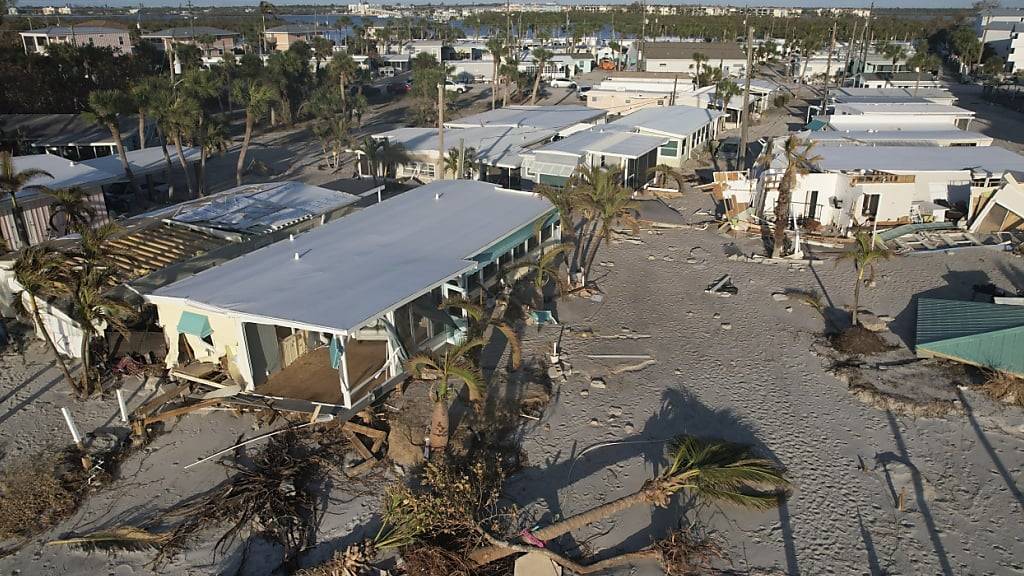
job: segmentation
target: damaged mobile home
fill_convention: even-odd
[[[369,402],[378,390],[389,387],[404,377],[404,361],[409,355],[457,341],[468,327],[465,321],[438,308],[448,295],[472,296],[498,281],[502,268],[529,255],[560,237],[556,209],[542,197],[477,181],[436,181],[355,213],[340,220],[255,251],[146,294],[146,300],[155,306],[169,346],[166,363],[173,377],[260,398],[296,410],[336,412]]]

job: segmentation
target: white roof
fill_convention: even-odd
[[[528,127],[558,130],[580,123],[594,121],[604,116],[607,111],[583,106],[509,106],[472,115],[448,122],[445,126],[462,128],[473,127]]]
[[[880,117],[872,115],[847,115],[845,116],[818,116],[814,118],[827,122],[830,129],[838,131],[865,131],[869,130],[884,131],[903,131],[907,132],[920,131],[937,131],[948,130],[956,126],[953,117],[904,116],[897,121],[893,119],[885,120]]]
[[[994,175],[1000,175],[1006,172],[1024,172],[1024,157],[1000,147],[935,147],[913,146],[866,146],[832,147],[813,148],[812,154],[822,158],[816,163],[819,169],[826,171],[874,170],[896,172],[954,171],[967,170]],[[776,161],[784,164],[783,156],[778,156]]]
[[[524,148],[552,138],[557,132],[553,129],[494,127],[482,127],[453,129],[445,131],[445,148],[458,148],[461,139],[466,148],[475,148],[477,158],[491,165],[510,168],[518,168],[521,164],[521,154]],[[438,131],[434,128],[398,128],[391,131],[375,134],[374,138],[385,138],[394,143],[401,143],[408,152],[427,152],[436,155],[439,146]]]
[[[890,87],[885,88],[849,87],[833,88],[830,95],[839,102],[851,103],[860,102],[920,102],[932,99],[947,98],[951,100],[955,98],[948,90],[941,88],[918,88],[920,89]]]
[[[605,126],[609,128],[643,129],[675,136],[686,137],[724,115],[721,111],[680,105],[678,106],[654,107],[641,109],[624,116]]]
[[[803,138],[813,140],[820,145],[868,145],[891,144],[916,145],[937,145],[944,142],[969,142],[984,146],[991,145],[993,138],[979,133],[955,129],[949,126],[944,125],[933,130],[863,130],[803,132],[799,135]]]
[[[168,220],[216,229],[248,233],[261,233],[279,229],[299,221],[330,212],[358,201],[359,196],[293,181],[244,185],[183,205],[173,206],[159,214]]]
[[[161,147],[147,147],[147,148],[128,151],[126,156],[135,177],[161,172],[165,169],[166,164]],[[123,175],[122,167],[119,155],[115,154],[82,161],[82,164],[117,175]],[[188,163],[200,161],[200,149],[196,147],[183,147],[183,155]],[[180,169],[180,164],[176,152],[170,152],[174,169]]]
[[[870,115],[875,114],[894,115],[898,114],[919,116],[924,115],[956,116],[960,117],[974,116],[974,112],[957,106],[927,102],[859,102],[855,103],[840,103],[835,106],[835,115]]]
[[[580,157],[585,153],[614,155],[630,158],[637,158],[650,152],[668,141],[666,137],[644,135],[616,130],[593,129],[588,131],[577,132],[571,136],[545,145],[535,150],[539,152],[568,154]]]
[[[555,210],[548,201],[532,193],[504,190],[484,182],[460,180],[433,182],[287,240],[281,241],[154,291],[147,299],[156,302],[168,299],[187,302],[196,307],[238,315],[244,320],[276,323],[321,331],[344,332],[355,330],[384,313],[418,297],[451,278],[478,267],[471,258]]]
[[[61,188],[77,186],[84,187],[100,186],[125,180],[124,175],[120,171],[114,172],[96,168],[83,162],[72,161],[56,155],[46,154],[35,154],[33,155],[17,156],[13,157],[14,170],[18,172],[30,169],[37,169],[49,173],[52,177],[40,176],[29,181],[28,186],[45,186],[51,188]]]

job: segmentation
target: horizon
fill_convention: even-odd
[[[952,0],[948,4],[938,5],[932,0],[866,0],[862,1],[840,0],[816,0],[785,2],[756,0],[739,3],[722,0],[713,0],[696,3],[678,3],[682,6],[720,6],[794,8],[868,8],[873,4],[876,9],[969,9],[975,3],[971,0]],[[67,4],[74,8],[121,8],[142,6],[148,8],[182,8],[187,2],[170,0],[162,1],[104,0],[69,2],[38,0],[17,1],[18,6],[30,7],[61,6]],[[634,0],[603,0],[599,2],[573,1],[564,1],[553,2],[520,0],[516,3],[548,5],[626,5],[631,4]],[[247,1],[192,0],[194,8],[258,6],[258,0]],[[349,2],[335,2],[300,0],[278,0],[272,4],[283,6],[347,6]],[[464,6],[488,4],[471,0],[452,0],[438,6],[451,5]],[[1024,0],[1001,2],[1001,8],[1010,9],[1024,8]],[[435,3],[428,0],[404,0],[390,5],[423,5]],[[651,1],[651,5],[664,5],[677,3]],[[387,2],[368,2],[377,5]]]

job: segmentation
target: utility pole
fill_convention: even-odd
[[[457,170],[456,179],[462,179],[465,174],[465,148],[464,139],[460,137],[459,142],[459,156]]]
[[[753,72],[753,47],[754,31],[753,26],[748,26],[747,31],[747,61],[745,73],[745,78],[743,98],[743,103],[740,144],[737,155],[737,169],[741,171],[745,169],[745,159],[749,136],[749,121],[750,91],[751,79]]]
[[[824,93],[822,103],[823,107],[827,108],[829,101],[829,87],[833,54],[835,46],[837,23],[834,21],[832,30],[831,39],[828,55],[825,78]]]
[[[676,95],[678,83],[679,76],[677,73],[674,78],[673,85],[673,90],[670,99],[669,105],[674,106],[676,102]]]
[[[845,62],[840,83],[840,86],[844,86],[851,60],[854,47],[856,43],[857,29],[859,22],[855,20],[853,30],[846,49],[846,55]]]
[[[642,27],[637,58],[637,71],[642,71],[641,62],[644,58],[647,18],[646,0],[641,1],[642,19]]]
[[[444,98],[445,86],[443,81],[437,85],[438,91],[438,145],[439,157],[438,170],[435,178],[439,180],[443,180],[445,176],[444,172],[445,166],[445,157],[446,153],[444,139]]]

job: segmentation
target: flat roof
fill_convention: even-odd
[[[190,26],[164,29],[159,31],[141,34],[141,38],[191,38],[206,35],[210,35],[215,37],[238,36],[241,34],[227,30],[213,27],[199,26],[192,27]]]
[[[28,182],[28,186],[44,186],[52,188],[62,188],[78,186],[87,187],[103,185],[125,180],[123,173],[114,173],[91,166],[83,162],[72,161],[57,155],[47,154],[34,154],[13,157],[14,170],[18,172],[31,169],[41,170],[50,173],[50,177],[44,175],[34,178]]]
[[[295,237],[273,244],[159,289],[146,298],[156,302],[166,299],[184,301],[200,308],[237,314],[251,321],[275,322],[329,332],[351,332],[375,318],[425,293],[449,279],[478,267],[471,258],[554,211],[550,202],[535,194],[501,189],[481,181],[447,180],[430,183]]]
[[[929,130],[860,130],[838,131],[818,131],[801,133],[799,137],[814,141],[821,145],[876,145],[889,143],[894,144],[917,145],[933,145],[940,142],[970,142],[987,145],[992,144],[993,138],[979,133],[945,127],[941,129]]]
[[[691,60],[693,53],[703,53],[708,59],[709,64],[714,61],[724,59],[731,60],[746,59],[746,54],[739,44],[734,42],[648,42],[644,48],[644,58],[659,60],[670,59]]]
[[[280,229],[300,221],[318,216],[357,202],[359,196],[295,181],[284,181],[271,183],[243,185],[184,205],[173,206],[164,211],[166,220],[221,230],[233,231],[249,234],[258,234]]]
[[[957,106],[930,102],[859,102],[857,103],[841,103],[835,105],[835,115],[901,114],[918,116],[922,115],[975,116],[974,112]]]
[[[92,34],[128,34],[127,30],[113,27],[95,26],[78,26],[74,27],[62,26],[51,26],[47,27],[28,30],[20,32],[21,35],[48,35],[61,36],[74,34],[76,36]]]
[[[912,116],[900,119],[898,124],[891,120],[880,120],[878,116],[870,115],[844,115],[840,116],[816,116],[815,119],[824,122],[831,130],[840,131],[898,131],[905,132],[928,131],[938,131],[947,130],[955,126],[952,117],[925,117],[917,118]]]
[[[503,127],[528,127],[558,130],[580,123],[589,122],[596,120],[605,116],[607,112],[603,110],[576,105],[564,106],[512,106],[491,110],[450,121],[444,124],[449,127],[473,127],[480,126]]]
[[[953,94],[946,89],[929,87],[916,89],[891,87],[881,88],[851,87],[832,88],[831,94],[838,102],[849,103],[881,102],[885,103],[902,102],[919,102],[928,101],[932,98],[956,98]]]
[[[550,139],[557,134],[557,130],[526,127],[520,128],[493,126],[486,127],[454,128],[445,131],[445,145],[447,149],[458,148],[461,139],[466,148],[475,148],[477,158],[496,166],[518,168],[521,163],[521,154],[525,148]],[[401,143],[407,151],[437,153],[439,145],[438,132],[436,128],[398,128],[387,132],[375,134],[374,138],[386,138],[393,143]]]
[[[635,158],[642,156],[656,149],[667,141],[666,137],[644,135],[618,130],[609,130],[601,128],[578,132],[566,138],[545,145],[536,149],[537,152],[570,154],[579,157],[585,153],[614,155]]]
[[[676,106],[654,107],[641,109],[624,116],[608,124],[608,128],[624,127],[630,129],[640,128],[676,136],[686,137],[725,114],[719,111],[681,105]]]
[[[114,145],[114,141],[109,130],[105,127],[87,121],[79,114],[0,114],[0,141],[25,141],[36,146],[103,145]],[[138,129],[137,115],[119,115],[119,125],[123,139],[136,137]]]
[[[161,147],[148,147],[146,148],[127,151],[125,155],[135,177],[161,172],[165,169],[166,163]],[[120,176],[123,172],[119,154],[113,154],[81,161],[81,164]],[[200,161],[200,149],[196,147],[183,147],[182,154],[187,163]],[[176,170],[181,167],[176,153],[172,152],[172,162]]]
[[[1024,157],[1001,147],[935,147],[913,146],[869,146],[829,147],[814,148],[813,154],[822,157],[817,163],[819,169],[827,171],[875,170],[895,172],[971,170],[996,175],[1008,172],[1024,172]]]

